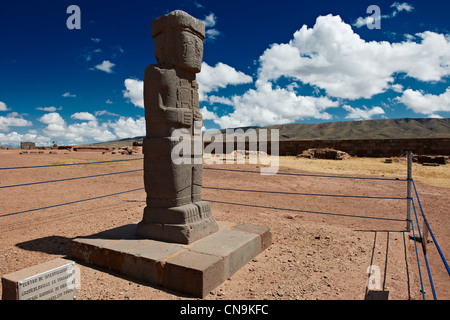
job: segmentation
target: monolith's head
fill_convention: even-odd
[[[155,57],[159,64],[169,67],[178,67],[192,73],[200,73],[203,54],[203,41],[205,38],[205,27],[203,23],[185,12],[179,10],[175,10],[152,21],[151,26],[151,34],[155,42]]]

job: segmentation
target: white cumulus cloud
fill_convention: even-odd
[[[275,124],[280,124],[291,123],[297,120],[306,118],[331,119],[331,115],[324,110],[329,108],[338,107],[339,103],[326,97],[320,97],[304,96],[298,95],[294,92],[287,89],[279,88],[274,89],[270,83],[263,84],[259,83],[256,90],[252,88],[240,96],[234,96],[231,98],[234,108],[234,112],[214,120],[221,128],[229,128],[256,125],[263,126]]]
[[[203,117],[203,120],[217,120],[218,118],[218,116],[213,112],[209,111],[206,107],[202,107],[201,109],[200,107],[200,111]]]
[[[211,40],[215,40],[220,34],[220,32],[216,29],[209,29],[205,31],[205,32],[207,39]]]
[[[218,103],[226,105],[230,105],[231,106],[233,105],[233,101],[229,98],[225,97],[221,97],[213,95],[209,95],[207,101],[211,104]]]
[[[359,108],[354,108],[348,105],[344,105],[343,108],[347,111],[349,112],[345,118],[348,119],[357,119],[366,120],[370,119],[375,116],[385,114],[385,112],[381,107],[375,106],[371,108],[364,107],[363,109]]]
[[[98,121],[93,121],[95,117],[86,112],[75,113],[72,117],[73,119],[84,120],[90,120],[68,125],[61,115],[58,113],[54,112],[46,114],[39,118],[42,123],[47,124],[47,127],[43,129],[44,133],[51,138],[60,140],[64,140],[70,143],[84,143],[88,141],[99,141],[99,142],[113,140],[117,137],[109,130],[107,123],[99,124]]]
[[[413,6],[409,4],[404,2],[404,3],[395,2],[390,6],[393,7],[397,10],[397,12],[405,11],[409,12],[413,10],[414,8]]]
[[[108,123],[108,126],[114,130],[114,132],[120,139],[141,136],[145,136],[146,132],[146,126],[144,117],[139,117],[136,119],[129,117],[120,117],[117,121]]]
[[[429,94],[425,94],[420,91],[409,89],[405,90],[401,96],[397,100],[402,103],[408,108],[412,110],[417,113],[420,113],[428,115],[435,115],[436,112],[450,112],[450,86],[441,94],[437,95]]]
[[[363,27],[361,26],[371,25],[375,24],[376,20],[381,20],[381,16],[376,19],[376,18],[372,16],[369,16],[365,17],[358,17],[356,21],[352,25],[358,28]]]
[[[28,133],[24,134],[20,134],[16,132],[11,132],[7,134],[0,133],[0,145],[16,147],[18,147],[22,141],[31,141],[36,143],[36,145],[44,146],[46,145],[50,145],[51,142],[49,138],[44,136],[39,135],[35,133],[30,130]]]
[[[144,108],[143,91],[143,81],[135,79],[126,79],[124,82],[126,88],[123,92],[124,97],[130,100],[130,102],[136,106],[137,107]]]
[[[398,43],[390,43],[386,41],[364,41],[358,34],[354,33],[350,25],[343,22],[339,16],[328,15],[318,17],[314,26],[310,29],[305,25],[299,30],[295,32],[293,38],[289,43],[273,44],[260,58],[259,79],[264,82],[278,79],[282,77],[292,78],[325,90],[328,96],[350,99],[370,98],[374,95],[392,89],[399,89],[395,84],[395,74],[404,73],[408,76],[421,81],[437,81],[450,74],[450,39],[444,35],[428,31],[416,35],[420,42],[407,41]]]
[[[78,112],[76,113],[71,115],[71,118],[74,119],[90,121],[95,121],[97,120],[95,116],[92,114],[88,112]]]
[[[103,71],[107,73],[111,73],[113,72],[112,68],[116,65],[108,60],[104,60],[102,63],[95,66],[96,69]]]
[[[214,27],[216,25],[217,19],[216,15],[213,13],[208,14],[210,15],[204,16],[206,17],[202,20],[200,20],[204,23],[205,27]]]
[[[72,124],[67,127],[66,132],[66,138],[73,142],[82,143],[91,140],[102,142],[116,139],[116,137],[109,129],[107,123],[100,124],[95,121],[91,121],[87,122],[84,122]]]
[[[206,41],[211,40],[215,40],[215,39],[220,33],[217,29],[213,28],[216,25],[217,21],[217,16],[213,13],[208,14],[210,15],[205,16],[205,18],[201,21],[204,23],[205,27]]]
[[[358,28],[359,28],[363,26],[370,25],[374,24],[376,19],[377,20],[394,18],[398,13],[402,11],[411,12],[414,8],[413,6],[407,3],[404,3],[394,2],[390,7],[395,9],[389,14],[376,16],[359,17],[352,25]]]
[[[235,85],[249,83],[253,81],[251,77],[236,69],[226,64],[219,62],[213,67],[209,66],[205,61],[202,64],[201,72],[197,76],[197,80],[199,84],[199,95],[200,101],[206,100],[208,92],[216,91],[220,88],[224,88],[230,85]]]
[[[62,107],[57,108],[53,106],[49,106],[51,107],[37,107],[36,110],[44,111],[49,112],[56,112],[54,111],[62,110]]]
[[[20,117],[17,117],[17,114],[11,114],[6,116],[0,116],[0,131],[9,131],[10,127],[22,127],[31,126],[32,124],[31,122]]]
[[[115,113],[113,113],[107,110],[98,110],[100,111],[95,111],[95,116],[101,116],[105,115],[112,116],[121,116]]]
[[[38,120],[45,124],[49,125],[51,124],[64,125],[65,123],[64,119],[62,118],[60,114],[55,112],[51,112],[40,117]]]
[[[7,111],[9,110],[7,106],[4,102],[0,101],[0,111]]]

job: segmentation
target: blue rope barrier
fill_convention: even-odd
[[[256,205],[252,205],[209,200],[205,200],[211,202],[252,207],[276,210],[329,215],[357,218],[382,220],[397,221],[410,221],[412,226],[413,235],[414,233],[414,223],[410,220],[387,218],[353,215],[312,211],[296,209],[280,208]],[[367,196],[324,194],[285,192],[275,191],[253,190],[210,187],[202,187],[208,189],[248,192],[250,192],[313,196],[342,197],[355,198],[402,200],[409,199],[404,197],[389,197]],[[143,190],[144,188],[135,189],[79,200],[53,205],[17,212],[0,215],[0,217],[4,217],[24,213],[84,202],[122,194]],[[278,172],[277,175],[300,176],[304,176],[324,178],[356,179],[365,180],[396,181],[408,181],[408,179],[368,177],[346,176],[294,173]],[[54,167],[108,163],[143,160],[145,158],[137,158],[135,159],[127,159],[104,161],[47,165],[29,166],[2,168],[0,170],[7,170],[37,168]],[[0,189],[65,181],[83,179],[104,176],[142,171],[143,169],[133,170],[87,176],[37,182],[20,184],[5,186],[0,186]],[[450,269],[446,260],[430,228],[423,211],[414,181],[411,179],[413,184],[417,200],[425,223],[440,255],[440,256],[450,276]],[[414,242],[422,291],[423,300],[425,300],[424,290],[419,258],[417,248],[416,239],[414,236]],[[434,299],[437,300],[434,286],[426,254],[424,250],[424,257],[431,286]],[[203,168],[206,170],[224,171],[250,173],[261,173],[258,171],[224,169],[216,168]],[[411,197],[416,221],[420,238],[424,241],[422,237],[415,206],[413,199]]]
[[[385,218],[378,217],[364,216],[363,216],[344,214],[323,212],[311,211],[296,209],[283,208],[254,205],[245,204],[239,203],[225,202],[205,199],[205,201],[207,201],[217,203],[234,205],[251,207],[267,209],[276,210],[288,211],[293,212],[310,213],[317,214],[330,215],[348,217],[354,218],[371,219],[382,220],[395,221],[399,221],[403,222],[408,220],[401,219]]]
[[[103,198],[122,194],[136,191],[144,189],[143,186],[142,188],[132,189],[134,190],[129,190],[111,194],[100,196],[95,197],[86,199],[78,200],[70,202],[54,205],[38,208],[23,211],[11,213],[0,215],[0,217],[2,217],[14,215],[29,212],[41,210],[56,207],[72,204]]]
[[[318,177],[328,178],[332,178],[353,179],[372,180],[391,181],[407,181],[407,179],[391,178],[366,177],[348,176],[323,175],[311,174],[292,173],[280,172],[275,173],[278,175],[303,176]],[[215,168],[209,168],[205,167],[202,169],[207,170],[228,171],[234,172],[253,173],[261,173],[260,171],[240,170],[225,169]]]
[[[416,240],[415,236],[413,236],[415,249],[416,253],[416,257],[418,266],[420,282],[421,284],[421,288],[423,300],[426,300],[425,297],[424,289],[423,285],[423,281],[421,271],[419,257],[417,247]],[[414,226],[413,220],[412,222],[411,220],[412,232],[413,230],[413,235],[415,235]]]
[[[19,187],[33,185],[58,182],[74,180],[90,178],[97,177],[112,175],[127,173],[135,172],[139,171],[143,171],[143,169],[135,169],[137,170],[133,170],[118,172],[110,173],[94,175],[79,177],[61,179],[57,180],[53,180],[37,182],[28,183],[12,185],[4,186],[0,186],[0,189],[6,188]]]
[[[389,181],[407,181],[407,179],[391,178],[366,177],[346,176],[323,175],[311,174],[288,173],[279,172],[276,174],[280,175],[303,176],[319,177],[330,178],[358,179],[374,180]],[[48,165],[30,166],[14,167],[10,167],[0,168],[0,170],[4,170],[25,169],[33,168],[56,167],[61,166],[84,165],[91,164],[108,163],[126,161],[131,161],[142,160],[145,158],[138,158],[136,159],[126,159],[118,160],[102,161],[94,162],[76,163],[64,164]],[[243,170],[220,169],[218,168],[204,168],[202,169],[209,170],[230,171],[235,172],[256,173],[260,173],[259,171]]]
[[[430,271],[430,270],[426,253],[423,246],[423,252],[424,258],[426,265],[428,275],[430,282],[431,287],[434,300],[438,300],[437,299],[432,278]],[[414,201],[415,200],[411,199],[415,216],[416,221],[419,234],[419,236],[422,240],[422,245],[424,240],[425,242],[426,240],[427,239],[423,239],[420,228],[416,211]]]
[[[138,158],[134,159],[123,159],[119,160],[101,161],[95,162],[75,163],[62,164],[46,165],[30,166],[14,167],[10,167],[0,168],[0,170],[6,170],[25,169],[36,168],[55,167],[65,166],[82,165],[92,164],[107,163],[120,162],[127,161],[131,161],[142,160],[145,158]]]
[[[375,199],[400,200],[405,200],[409,198],[405,197],[388,197],[368,196],[346,195],[324,194],[304,193],[288,192],[270,191],[258,190],[236,189],[229,188],[213,187],[207,187],[203,186],[202,188],[208,189],[221,190],[231,191],[244,192],[267,193],[279,194],[292,195],[313,196],[336,197],[352,198]]]
[[[426,218],[423,210],[421,204],[416,187],[413,179],[412,178],[412,182],[418,202],[422,215],[422,216],[430,234],[432,238],[440,256],[444,264],[449,275],[450,277],[450,269],[448,264],[438,244],[438,243],[433,234]]]

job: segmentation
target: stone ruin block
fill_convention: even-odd
[[[417,160],[418,163],[421,164],[427,163],[444,164],[444,165],[447,163],[448,159],[448,157],[444,156],[434,156],[422,155],[418,155]]]
[[[341,160],[345,159],[349,157],[350,157],[348,153],[341,151],[329,148],[312,148],[303,152],[297,157],[303,157],[311,159],[324,159]]]

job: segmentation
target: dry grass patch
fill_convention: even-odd
[[[364,175],[391,178],[405,179],[407,176],[407,163],[406,158],[393,158],[393,163],[384,163],[385,158],[362,158],[354,157],[344,160],[333,160],[313,159],[299,158],[292,156],[280,157],[279,166],[288,168],[310,172],[345,175]],[[430,166],[424,166],[414,162],[412,170],[414,180],[432,186],[450,188],[450,165]]]
[[[279,156],[279,172],[289,172],[290,169],[314,173],[357,176],[370,176],[390,178],[407,179],[407,159],[403,157],[391,158],[393,163],[385,163],[385,158],[367,158],[353,157],[343,160],[311,159],[292,156]],[[413,179],[428,185],[438,187],[450,188],[450,164],[437,166],[426,166],[413,162]],[[226,162],[233,158],[233,155],[217,155],[205,154],[204,159],[220,161]],[[237,156],[236,159],[249,164],[249,158],[247,154],[244,160],[243,156]],[[257,163],[260,164],[259,157],[255,157]],[[270,165],[275,166],[274,161]],[[231,169],[233,167],[226,167]]]

